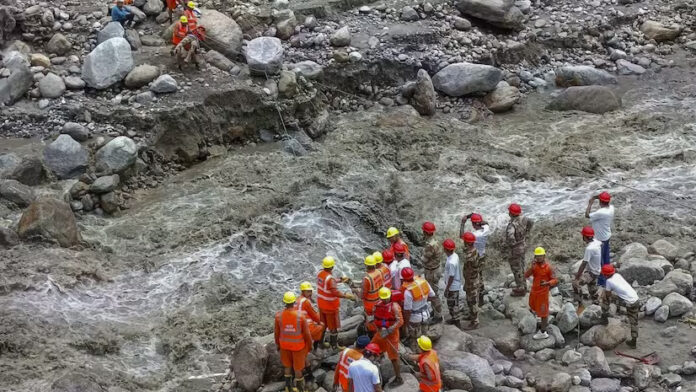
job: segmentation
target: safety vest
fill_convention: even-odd
[[[379,269],[382,275],[383,286],[391,289],[392,287],[392,281],[391,272],[389,267],[386,263],[382,263],[379,265]]]
[[[304,296],[300,296],[294,306],[294,310],[295,309],[299,311],[304,315],[308,322],[311,320],[309,315],[304,309],[304,303],[309,300],[305,297]],[[311,304],[308,306],[312,306]]]
[[[419,360],[419,366],[422,377],[419,384],[420,391],[425,392],[439,392],[442,386],[438,355],[433,349],[420,355]],[[426,367],[430,369],[432,376],[426,369]],[[433,376],[435,378],[429,378]]]
[[[383,285],[382,272],[376,269],[367,274],[365,278],[368,281],[367,290],[363,295],[363,302],[364,308],[367,314],[372,314],[372,312],[376,303],[379,299],[378,292]]]
[[[188,20],[188,24],[191,31],[196,31],[197,25],[197,17],[193,10],[186,8],[184,11],[184,16],[186,16]]]
[[[411,292],[414,302],[419,301],[427,297],[430,291],[429,286],[426,280],[420,277],[415,277],[412,282],[405,282],[405,289]]]
[[[317,302],[320,310],[329,311],[331,312],[336,311],[340,308],[340,298],[336,296],[329,290],[330,284],[333,281],[335,285],[335,278],[331,274],[331,273],[324,270],[321,270],[318,275],[317,280]]]
[[[186,36],[190,31],[189,26],[181,23],[182,22],[177,22],[176,26],[175,26],[172,38],[172,42],[174,45],[178,45]]]
[[[374,311],[374,323],[377,328],[388,328],[397,323],[396,315],[393,309],[393,303],[380,300],[375,306]]]
[[[335,371],[338,373],[338,377],[339,383],[343,391],[346,392],[348,391],[348,368],[350,365],[352,363],[363,358],[363,354],[356,350],[350,348],[346,348],[341,352],[337,366]]]
[[[303,350],[305,347],[305,341],[302,329],[303,323],[305,319],[301,312],[295,309],[286,309],[279,313],[280,319],[279,344],[281,349],[294,352]]]

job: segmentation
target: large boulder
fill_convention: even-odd
[[[178,84],[172,76],[168,74],[163,74],[158,77],[150,86],[150,91],[158,94],[171,93],[178,91]]]
[[[601,325],[599,330],[595,333],[595,344],[603,350],[611,350],[615,348],[630,336],[630,332],[628,328],[617,320],[612,319],[608,325]]]
[[[617,80],[615,76],[603,70],[598,69],[591,66],[581,65],[569,66],[560,67],[555,70],[555,83],[560,87],[599,85],[616,84]]]
[[[441,70],[433,77],[432,81],[435,89],[445,94],[452,96],[461,96],[474,93],[488,92],[494,90],[502,78],[502,73],[500,69],[488,65],[468,63],[455,63],[447,66]]]
[[[621,255],[619,260],[620,264],[623,264],[630,261],[635,259],[640,260],[647,258],[649,253],[647,247],[639,243],[631,243],[624,248],[624,253]]]
[[[621,108],[621,100],[616,96],[612,90],[604,86],[578,86],[568,88],[553,98],[551,102],[547,105],[547,109],[559,111],[577,110],[592,113],[601,114]]]
[[[11,105],[23,97],[29,90],[33,84],[33,74],[30,69],[29,64],[25,57],[17,52],[11,52],[5,55],[3,62],[4,67],[10,70],[10,76],[6,78],[0,79],[0,104]],[[10,58],[16,59],[10,62]]]
[[[681,33],[682,29],[680,25],[665,26],[658,22],[649,20],[644,22],[641,26],[641,30],[646,38],[654,40],[658,42],[667,41],[672,41]]]
[[[442,381],[445,387],[449,389],[455,389],[466,390],[468,391],[473,390],[473,385],[470,378],[466,373],[456,370],[447,370],[442,373]]]
[[[431,78],[426,70],[422,69],[418,71],[412,102],[412,106],[422,115],[434,115],[436,108],[436,95]]]
[[[647,251],[651,254],[656,254],[664,257],[668,260],[672,262],[676,261],[679,256],[679,248],[668,241],[664,239],[660,239],[651,244]]]
[[[39,81],[38,85],[39,91],[42,97],[47,98],[59,98],[65,92],[66,88],[63,78],[53,73],[49,73]]]
[[[618,271],[624,278],[627,282],[631,283],[635,281],[644,286],[653,284],[656,281],[662,280],[666,274],[666,270],[672,270],[672,265],[668,261],[660,256],[652,256],[645,259],[631,259],[627,262],[622,264]]]
[[[351,34],[348,26],[344,26],[336,31],[330,36],[330,42],[332,46],[339,47],[349,46],[351,42]]]
[[[658,307],[654,313],[654,317],[655,321],[662,323],[666,322],[669,317],[670,311],[669,306],[665,305],[662,305]]]
[[[523,26],[523,15],[520,9],[514,5],[514,0],[459,0],[456,5],[457,9],[464,14],[483,20],[495,26],[507,29],[521,30]]]
[[[672,292],[676,292],[682,295],[687,295],[691,292],[693,285],[693,277],[688,271],[677,269],[668,273],[663,280],[660,281],[651,286],[649,291],[654,297],[663,298]]]
[[[68,53],[72,48],[72,44],[64,35],[60,33],[55,33],[46,45],[46,49],[48,53],[56,54],[57,55],[62,56]]]
[[[130,71],[126,77],[124,82],[127,87],[136,89],[146,85],[152,81],[159,76],[159,68],[155,66],[147,64],[143,64],[135,67]]]
[[[646,301],[645,306],[645,315],[648,316],[653,315],[658,308],[662,305],[662,301],[661,298],[653,297],[651,297]]]
[[[90,192],[97,194],[107,193],[112,191],[116,189],[120,182],[120,178],[118,174],[103,176],[98,178],[91,184],[89,188]]]
[[[234,67],[234,63],[229,59],[221,53],[214,50],[209,50],[204,54],[204,58],[206,62],[224,71],[230,71]]]
[[[634,386],[640,390],[647,388],[650,384],[652,379],[660,370],[654,366],[640,363],[634,365],[632,377]]]
[[[98,171],[115,173],[119,173],[126,169],[135,163],[137,156],[137,146],[133,140],[123,135],[112,140],[97,151],[96,156],[96,167]]]
[[[12,171],[9,176],[9,178],[14,179],[23,184],[31,186],[42,184],[47,179],[45,170],[42,161],[37,157],[26,157]]]
[[[0,180],[0,197],[10,201],[20,207],[27,207],[35,198],[34,192],[30,187],[12,179]]]
[[[529,334],[521,337],[520,342],[520,347],[528,352],[535,352],[540,351],[544,349],[553,348],[556,344],[555,338],[549,334],[549,338],[537,340],[533,338],[534,334]]]
[[[412,374],[406,373],[402,373],[402,376],[404,383],[398,386],[394,387],[390,387],[389,385],[385,388],[385,392],[411,392],[419,390],[419,383],[417,379]]]
[[[244,391],[249,392],[254,392],[263,384],[263,377],[268,355],[265,347],[254,338],[245,338],[236,345],[231,364],[238,386]]]
[[[86,57],[82,69],[82,79],[86,82],[88,86],[97,89],[104,89],[120,81],[134,68],[134,64],[129,43],[125,38],[112,38],[100,44],[91,52]]]
[[[245,54],[247,63],[251,74],[258,75],[274,75],[280,72],[283,60],[284,51],[280,39],[273,37],[258,37],[248,42]]]
[[[669,313],[670,317],[675,317],[680,316],[690,311],[694,307],[691,301],[682,295],[678,293],[671,293],[665,297],[663,301],[663,305],[669,307]]]
[[[434,349],[439,352],[444,351],[460,351],[465,350],[472,341],[472,337],[470,335],[453,325],[445,325],[441,337],[434,345]]]
[[[162,12],[163,6],[163,5],[162,1],[158,0],[146,0],[145,3],[142,8],[145,15],[155,16]]]
[[[471,336],[471,340],[467,346],[466,351],[479,356],[485,359],[490,363],[492,363],[498,360],[505,360],[506,358],[496,347],[494,341],[488,338],[479,336]]]
[[[596,378],[591,381],[591,392],[618,392],[621,386],[620,380],[611,378]]]
[[[18,224],[18,233],[21,239],[46,239],[57,242],[61,247],[69,247],[78,244],[80,240],[80,236],[73,212],[68,204],[63,201],[46,197],[42,197],[33,202],[23,213]]]
[[[77,142],[68,135],[62,134],[44,149],[44,160],[48,168],[55,173],[57,177],[61,179],[74,178],[84,173],[88,165],[88,155],[85,149]]]
[[[125,31],[122,25],[118,22],[113,21],[106,24],[97,34],[97,43],[100,44],[105,41],[117,37],[124,38]]]
[[[8,176],[20,164],[21,160],[16,154],[12,153],[0,153],[0,178],[4,178]]]
[[[456,370],[466,374],[470,379],[475,389],[483,389],[495,387],[495,375],[488,361],[474,354],[463,352],[444,351],[439,353],[440,357],[440,365],[442,371],[452,370]]]
[[[568,392],[572,384],[572,378],[569,374],[562,372],[554,373],[548,372],[541,375],[537,380],[535,387],[537,392]]]
[[[575,307],[572,303],[569,302],[564,304],[556,319],[557,319],[556,323],[561,332],[565,334],[573,330],[577,327],[579,320]]]
[[[581,314],[579,319],[580,325],[584,328],[588,328],[592,326],[600,324],[602,317],[602,310],[600,306],[594,304],[585,308]]]
[[[70,136],[75,140],[79,142],[87,141],[89,137],[89,129],[82,125],[78,123],[72,122],[66,122],[63,126],[61,130],[61,134],[66,134]]]
[[[589,347],[581,348],[580,352],[583,354],[583,360],[586,366],[590,373],[594,377],[598,377],[609,376],[611,373],[610,367],[607,361],[603,351],[601,348],[595,346]]]
[[[517,87],[511,86],[506,81],[500,81],[495,90],[491,92],[484,97],[484,103],[488,109],[495,113],[501,113],[510,110],[520,100],[521,96],[519,89]]]
[[[204,16],[199,19],[199,25],[205,28],[207,36],[206,44],[209,48],[217,51],[230,58],[236,58],[241,55],[242,41],[242,31],[236,22],[231,18],[221,12],[210,9],[205,9],[201,10]]]

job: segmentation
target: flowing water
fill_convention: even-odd
[[[384,246],[382,219],[366,222],[374,207],[363,201],[375,200],[371,192],[398,170],[386,161],[369,162],[364,159],[379,147],[365,145],[365,134],[372,132],[357,120],[342,118],[336,131],[328,135],[317,151],[302,159],[245,148],[182,173],[158,189],[140,193],[131,209],[118,218],[83,217],[83,238],[111,255],[108,259],[116,273],[109,281],[86,281],[71,287],[62,287],[49,273],[35,291],[15,291],[0,297],[0,306],[7,315],[39,325],[36,334],[54,327],[73,336],[107,329],[122,338],[119,351],[96,356],[73,350],[63,363],[66,368],[88,362],[90,367],[159,390],[171,390],[176,380],[220,374],[221,369],[205,362],[215,352],[202,336],[184,360],[189,370],[181,371],[160,347],[161,330],[180,310],[192,318],[209,316],[206,291],[199,288],[217,279],[243,296],[271,298],[313,277],[324,254],[334,255],[340,263],[336,274],[360,277],[362,256]],[[665,94],[655,86],[628,89],[622,112],[604,116],[541,112],[537,98],[532,98],[516,112],[476,126],[482,141],[479,157],[464,147],[451,144],[440,146],[437,168],[400,173],[405,189],[400,194],[409,212],[404,219],[414,232],[425,217],[437,222],[440,234],[456,235],[462,214],[475,210],[482,212],[495,228],[505,227],[507,205],[514,200],[523,205],[526,213],[540,221],[561,220],[582,215],[589,195],[608,188],[620,203],[619,211],[644,210],[679,218],[696,208],[691,192],[696,188],[696,119],[694,95]],[[47,371],[33,379],[26,379],[7,390],[44,391],[64,371]],[[327,171],[313,181],[308,162],[328,161],[334,154],[341,158],[345,169],[337,176]],[[500,154],[509,154],[507,166],[491,172],[482,161],[489,153],[492,161]],[[599,158],[600,165],[591,172],[576,166],[587,154]],[[281,185],[304,178],[300,190]],[[451,170],[452,166],[464,165],[462,155],[472,170]],[[354,135],[351,145],[338,134]],[[654,195],[664,196],[681,204],[667,203]],[[271,204],[270,198],[285,198],[285,203]],[[259,171],[258,166],[269,166],[272,173]],[[261,212],[252,214],[257,199]],[[64,339],[44,343],[65,345]],[[276,306],[269,302],[258,311]],[[651,129],[654,123],[669,128]],[[235,307],[235,300],[221,306]]]

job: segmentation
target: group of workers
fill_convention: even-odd
[[[417,363],[420,392],[439,392],[441,385],[438,358],[427,335],[428,325],[444,321],[438,291],[440,279],[444,281],[446,300],[451,323],[462,329],[472,330],[479,327],[478,313],[484,299],[482,268],[485,264],[486,243],[492,229],[480,214],[470,213],[461,220],[460,235],[464,245],[461,264],[454,239],[446,239],[440,244],[434,237],[436,229],[432,222],[425,222],[422,226],[425,243],[423,254],[424,278],[415,274],[410,262],[410,251],[396,227],[387,229],[388,249],[368,255],[364,260],[366,272],[361,285],[353,285],[351,279],[332,276],[336,261],[332,256],[325,257],[317,277],[317,313],[312,304],[313,287],[309,281],[301,283],[299,300],[292,291],[282,297],[287,308],[276,315],[275,338],[285,370],[286,392],[305,392],[304,372],[307,353],[319,344],[341,351],[334,378],[334,388],[347,392],[368,392],[381,391],[381,380],[374,364],[384,354],[393,364],[395,377],[391,385],[402,384],[398,347],[403,336],[403,343],[419,353],[413,360]],[[638,331],[637,316],[640,306],[636,292],[615,270],[609,259],[609,243],[614,213],[610,195],[604,192],[591,198],[585,213],[591,223],[580,231],[586,246],[583,260],[573,282],[575,299],[578,303],[578,314],[582,312],[584,298],[600,304],[603,311],[602,322],[608,322],[609,303],[613,292],[618,298],[619,304],[626,307],[631,330],[630,346],[635,348]],[[524,259],[527,238],[534,223],[522,214],[522,208],[516,203],[507,207],[510,219],[505,232],[506,251],[515,282],[511,296],[527,295],[527,279],[533,279],[529,297],[529,307],[541,319],[539,331],[532,337],[539,339],[547,339],[550,289],[558,284],[554,269],[548,261],[545,248],[534,248],[534,259],[526,269]],[[340,348],[338,341],[340,302],[342,298],[351,300],[362,299],[366,324],[358,328],[359,336],[353,348]],[[461,326],[458,301],[462,286],[466,293],[469,325]],[[338,289],[338,283],[348,284],[351,291],[344,292]],[[594,200],[599,200],[600,207],[592,213]],[[470,220],[473,231],[467,231],[465,225]],[[583,297],[583,287],[587,287],[588,295]],[[444,271],[440,268],[445,255]],[[599,295],[598,285],[604,287]]]

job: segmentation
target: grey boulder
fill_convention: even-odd
[[[20,207],[25,207],[35,200],[35,196],[33,190],[28,186],[23,184],[18,181],[11,179],[6,180],[0,180],[0,197],[10,201]]]
[[[523,15],[520,9],[514,5],[514,0],[459,0],[456,4],[457,9],[464,14],[483,20],[495,26],[507,29],[520,30],[523,26]]]
[[[63,126],[61,130],[61,134],[66,134],[68,135],[78,142],[82,142],[87,140],[89,136],[89,130],[81,124],[73,122],[66,122]]]
[[[513,108],[514,105],[520,101],[521,94],[518,88],[511,86],[506,81],[500,81],[495,90],[487,94],[484,98],[484,103],[488,109],[495,113],[500,113],[508,111]]]
[[[667,260],[660,256],[650,256],[643,259],[631,259],[627,262],[622,264],[618,271],[629,284],[636,280],[641,285],[650,285],[657,281],[662,280],[666,274],[666,270],[671,270],[672,266]]]
[[[474,354],[463,352],[441,352],[440,355],[440,363],[442,371],[455,370],[465,373],[470,379],[475,389],[483,389],[495,387],[495,375],[488,361]]]
[[[159,68],[155,66],[147,64],[142,64],[134,68],[129,72],[124,81],[125,87],[134,88],[139,88],[146,85],[152,81],[159,76]]]
[[[660,281],[651,286],[649,291],[654,297],[663,298],[673,292],[683,295],[687,295],[691,292],[693,285],[693,276],[688,272],[680,269],[676,269],[668,273],[663,280]]]
[[[83,174],[88,165],[88,154],[81,145],[68,135],[62,134],[44,149],[44,160],[48,168],[55,173],[59,179],[73,178]]]
[[[260,387],[263,381],[264,372],[258,369],[265,369],[268,357],[268,354],[264,346],[253,338],[245,338],[236,345],[231,364],[238,386],[244,391],[250,392],[255,391]]]
[[[3,60],[4,67],[10,70],[10,76],[6,78],[0,79],[0,104],[11,105],[23,97],[29,90],[33,84],[33,74],[30,69],[28,62],[22,55],[17,52],[10,52]],[[12,56],[17,60],[9,61],[10,56]]]
[[[75,245],[80,241],[80,237],[77,225],[72,211],[69,205],[63,201],[47,197],[43,197],[36,200],[24,211],[18,224],[18,234],[21,239],[46,239],[57,242],[61,247],[69,247]]]
[[[590,387],[592,392],[618,392],[621,386],[619,379],[607,378],[596,378],[591,381]]]
[[[64,35],[60,33],[54,34],[46,45],[46,49],[48,53],[52,53],[61,56],[67,54],[72,48],[72,44]]]
[[[113,21],[106,24],[97,34],[97,43],[100,44],[112,38],[118,37],[123,38],[125,33],[123,26],[118,22]]]
[[[90,186],[89,190],[93,193],[99,194],[111,192],[117,188],[120,182],[120,178],[118,174],[113,175],[98,177]]]
[[[612,90],[604,86],[579,86],[568,88],[562,92],[551,101],[546,109],[560,111],[577,110],[597,114],[601,114],[619,109],[621,106],[621,100],[616,96]]]
[[[172,76],[168,74],[164,74],[159,76],[150,86],[150,91],[159,94],[170,93],[175,93],[178,89],[178,85],[176,81]]]
[[[577,327],[579,320],[575,307],[572,303],[569,302],[564,304],[561,310],[557,316],[557,325],[562,333],[567,333],[573,330]]]
[[[274,75],[280,72],[283,60],[284,52],[280,39],[273,37],[259,37],[249,41],[247,46],[245,56],[251,74],[264,76],[267,75]]]
[[[566,373],[562,372],[554,373],[549,372],[542,375],[538,378],[535,387],[537,392],[568,392],[572,384],[572,379],[570,375]]]
[[[39,91],[42,97],[47,98],[59,98],[64,93],[66,89],[66,85],[61,77],[53,73],[49,73],[39,81],[38,85]]]
[[[434,115],[436,108],[436,95],[431,78],[426,70],[422,69],[418,71],[416,80],[414,93],[412,101],[412,106],[422,115]]]
[[[433,77],[432,81],[435,89],[449,96],[461,96],[474,93],[488,92],[494,90],[502,78],[502,72],[500,69],[487,65],[468,63],[455,63],[447,66],[441,70]]]
[[[693,304],[690,300],[678,293],[671,293],[665,297],[663,301],[664,306],[669,307],[669,313],[670,317],[675,317],[680,316],[688,312],[693,308]]]
[[[681,33],[682,29],[679,25],[666,26],[656,21],[652,21],[648,20],[643,23],[640,28],[646,38],[654,40],[658,42],[669,41],[673,40]]]
[[[96,162],[96,167],[98,171],[115,173],[119,173],[134,164],[137,157],[137,146],[133,140],[124,136],[119,136],[109,142],[98,150],[95,156]]]
[[[560,67],[555,70],[555,81],[557,86],[562,87],[598,85],[616,84],[617,82],[616,77],[605,71],[590,66],[582,65],[577,65],[573,66],[568,66]]]
[[[203,15],[199,20],[199,25],[205,28],[207,37],[206,44],[209,48],[217,51],[230,58],[235,58],[240,57],[242,45],[242,32],[238,24],[233,19],[221,12],[211,9],[201,9]]]
[[[104,89],[122,80],[134,67],[130,45],[126,39],[122,38],[112,38],[100,44],[91,52],[86,56],[82,70],[82,79],[86,82],[88,86],[97,89]]]

